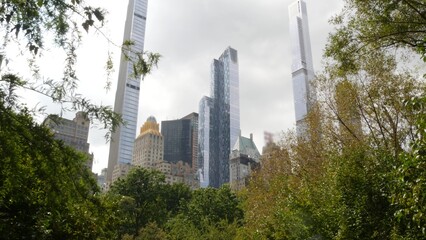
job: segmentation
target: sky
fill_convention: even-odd
[[[145,50],[163,55],[157,68],[141,82],[138,122],[138,129],[152,114],[158,122],[182,118],[191,112],[197,112],[200,99],[204,96],[209,96],[210,76],[210,64],[214,58],[218,58],[229,45],[238,51],[239,59],[240,103],[240,123],[242,135],[246,137],[253,133],[256,145],[260,152],[264,144],[264,131],[273,132],[277,139],[280,132],[295,128],[295,121],[291,77],[291,63],[288,18],[288,7],[294,0],[150,0],[148,4],[147,22],[145,36]],[[122,44],[125,18],[128,1],[93,0],[87,2],[92,5],[102,7],[108,12],[107,21],[102,29],[102,34],[91,29],[88,35],[83,32],[83,40],[78,52],[77,73],[79,77],[79,92],[90,99],[95,103],[113,106],[114,102],[120,56],[120,49],[114,45]],[[322,56],[328,35],[334,29],[327,21],[339,12],[343,6],[343,0],[306,0],[308,13],[314,68],[317,73],[322,69]],[[105,131],[94,125],[89,134],[90,151],[94,153],[94,162],[93,171],[98,173],[107,166],[109,145],[104,138]],[[49,77],[60,77],[63,69],[63,52],[52,49],[45,49],[40,66]],[[108,92],[104,88],[106,81],[105,65],[108,51],[112,53],[115,71],[111,77],[112,85]],[[28,100],[30,104],[42,104],[47,100],[35,95]],[[48,113],[58,113],[58,105],[46,104]],[[64,117],[73,118],[74,113],[65,113]],[[11,65],[23,63],[12,60]]]

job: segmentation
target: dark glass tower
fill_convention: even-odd
[[[200,186],[205,187],[210,186],[215,187],[219,187],[225,183],[229,182],[229,158],[230,150],[238,139],[240,132],[239,88],[238,63],[238,55],[236,50],[228,47],[218,60],[214,59],[211,66],[211,96],[203,98],[200,103],[199,142],[199,158]]]
[[[161,132],[163,136],[164,144],[164,160],[173,163],[177,163],[178,161],[182,161],[189,164],[193,169],[196,169],[197,161],[197,153],[196,149],[198,136],[198,113],[191,113],[189,115],[177,120],[161,121]]]

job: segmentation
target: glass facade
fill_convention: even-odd
[[[292,66],[292,79],[296,122],[297,133],[300,137],[305,131],[306,125],[305,127],[304,119],[316,97],[315,96],[315,90],[312,89],[311,82],[314,78],[314,73],[312,59],[307,12],[305,0],[299,0],[289,5],[289,24],[291,44]]]
[[[210,125],[211,111],[213,108],[213,99],[208,97],[203,97],[200,102],[199,107],[199,111],[198,134],[198,165],[199,171],[200,187],[208,187],[210,183],[209,182],[210,154],[210,134],[211,130],[210,130],[212,126]]]
[[[199,162],[201,175],[200,184],[203,187],[208,186],[219,187],[225,183],[229,182],[229,158],[230,150],[237,140],[240,133],[239,87],[238,62],[238,55],[236,50],[228,47],[218,60],[214,59],[211,65],[211,83],[210,87],[211,93],[211,98],[205,97],[200,101],[199,142]]]
[[[166,121],[162,121],[161,126],[161,132],[163,136],[164,142],[164,160],[172,163],[176,163],[180,161],[187,164],[192,167],[196,167],[194,163],[196,155],[194,155],[194,150],[196,150],[193,145],[197,143],[194,138],[198,138],[198,113],[193,113],[181,119]]]
[[[112,177],[112,171],[117,163],[130,164],[132,160],[133,144],[135,140],[139,101],[140,83],[140,76],[134,76],[133,71],[133,62],[125,60],[124,55],[122,54],[119,71],[119,76],[117,89],[114,107],[114,111],[121,114],[125,123],[113,133],[110,148],[107,177],[107,181],[111,181]],[[131,40],[135,43],[132,47],[132,52],[143,52],[146,20],[148,0],[129,0],[127,15],[124,33],[124,40]],[[128,53],[131,58],[133,53]]]

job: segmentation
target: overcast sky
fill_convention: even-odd
[[[291,75],[291,62],[289,41],[288,6],[294,0],[150,0],[148,4],[147,23],[145,37],[145,50],[162,54],[158,68],[141,83],[138,129],[151,114],[159,121],[178,119],[192,112],[198,112],[198,105],[201,98],[209,95],[210,75],[210,65],[212,60],[219,57],[229,45],[238,51],[239,59],[240,97],[240,118],[242,135],[248,137],[250,133],[254,134],[255,142],[260,152],[264,144],[263,137],[264,131],[279,133],[295,127]],[[85,36],[78,52],[78,75],[80,79],[80,92],[95,102],[113,106],[114,101],[120,54],[119,49],[108,43],[103,36],[92,32]],[[329,18],[338,13],[343,5],[343,0],[306,0],[307,4],[312,49],[315,72],[320,71],[322,54],[328,35],[333,29],[328,22]],[[108,11],[107,22],[102,31],[115,43],[122,44],[125,16],[127,9],[127,1],[117,1],[93,0],[88,2],[103,7]],[[95,155],[93,171],[98,172],[107,166],[109,146],[103,137],[105,132],[93,126],[89,136],[90,149]],[[45,52],[41,66],[51,77],[60,76],[63,69],[60,60],[61,52]],[[108,51],[113,52],[113,59],[116,70],[112,77],[112,88],[108,93],[104,89],[106,76],[104,68]],[[57,107],[48,105],[48,111],[57,111]],[[65,117],[72,118],[74,113],[68,113]],[[37,103],[38,99],[32,99],[31,103]]]

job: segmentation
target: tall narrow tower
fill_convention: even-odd
[[[228,47],[218,59],[214,59],[211,65],[211,80],[210,97],[203,97],[200,103],[199,132],[198,140],[199,150],[199,159],[200,183],[202,187],[210,186],[215,187],[219,187],[225,183],[229,182],[229,155],[232,148],[240,135],[240,120],[239,97],[239,78],[238,55],[235,49]]]
[[[122,53],[119,71],[118,83],[115,100],[114,111],[122,115],[125,124],[121,126],[113,133],[110,147],[107,176],[107,181],[111,181],[112,177],[112,173],[115,165],[120,164],[130,164],[132,160],[133,145],[135,138],[138,113],[140,86],[140,76],[133,75],[133,63],[126,60],[123,53]],[[131,40],[134,44],[131,49],[135,52],[142,52],[144,47],[144,41],[146,21],[148,0],[129,0],[127,15],[124,32],[124,40]],[[126,53],[130,55],[133,53]]]
[[[314,73],[312,59],[311,47],[309,33],[308,21],[306,4],[304,0],[298,0],[287,7],[289,10],[289,19],[290,41],[292,60],[292,78],[296,123],[296,127],[298,136],[304,135],[307,127],[304,119],[311,108],[316,98],[314,89],[312,89],[311,82],[314,78]]]

